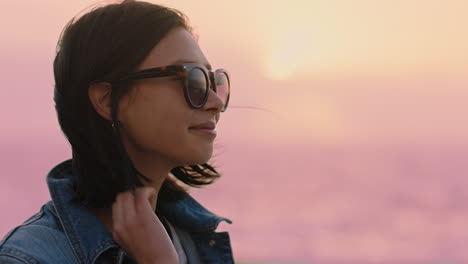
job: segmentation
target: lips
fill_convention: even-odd
[[[201,124],[200,124],[190,127],[190,129],[205,129],[214,130],[215,128],[215,123],[213,122],[206,122]]]

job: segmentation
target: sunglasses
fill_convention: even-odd
[[[204,106],[207,101],[209,94],[209,88],[213,89],[216,94],[220,97],[224,104],[223,108],[220,112],[225,112],[229,103],[230,91],[230,77],[228,72],[223,69],[219,69],[213,72],[208,70],[204,65],[192,63],[185,63],[187,64],[173,65],[146,69],[131,73],[123,78],[115,81],[110,81],[111,84],[115,84],[150,78],[154,78],[176,76],[182,80],[184,85],[183,88],[185,98],[190,107],[198,109]]]

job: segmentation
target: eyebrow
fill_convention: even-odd
[[[181,63],[194,63],[199,64],[201,63],[197,62],[186,60],[178,60],[174,62],[174,64]],[[204,64],[204,65],[208,70],[212,71],[212,66],[209,64]]]

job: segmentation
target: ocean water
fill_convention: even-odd
[[[468,263],[468,254],[464,247],[468,241],[468,231],[465,227],[468,220],[468,164],[466,160],[468,149],[463,147],[385,146],[348,146],[331,147],[315,146],[288,147],[279,149],[272,146],[256,149],[247,148],[225,149],[218,159],[224,163],[225,177],[213,186],[195,192],[203,201],[216,209],[223,215],[232,216],[234,223],[229,229],[237,255],[245,259],[280,261],[294,261],[306,263]]]
[[[466,247],[468,240],[468,231],[465,226],[468,221],[468,166],[466,162],[468,147],[453,146],[435,147],[359,145],[326,146],[310,145],[278,147],[235,144],[223,144],[212,160],[223,175],[215,184],[201,189],[192,189],[190,193],[206,207],[217,214],[231,219],[233,224],[221,223],[217,231],[229,231],[235,258],[239,262],[278,263],[432,263],[468,263]],[[70,156],[65,143],[33,144],[15,142],[10,145],[2,142],[2,174],[0,188],[0,207],[3,213],[0,236],[38,210],[43,203],[50,199],[44,177],[52,166]]]

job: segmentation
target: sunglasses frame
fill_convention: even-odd
[[[175,76],[179,78],[183,78],[184,84],[183,90],[185,98],[190,107],[198,109],[204,106],[207,101],[210,88],[217,93],[217,89],[215,77],[218,74],[225,74],[228,82],[228,88],[226,101],[221,112],[225,112],[229,103],[230,93],[230,75],[225,69],[217,69],[215,72],[208,70],[203,64],[189,63],[184,64],[176,65],[169,65],[160,67],[150,68],[133,72],[122,78],[114,81],[110,81],[111,84],[117,84],[125,82],[129,82],[142,79],[166,77]],[[191,100],[189,96],[188,78],[187,78],[191,70],[196,68],[201,69],[205,77],[206,82],[208,86],[203,101],[200,105],[195,105]]]

